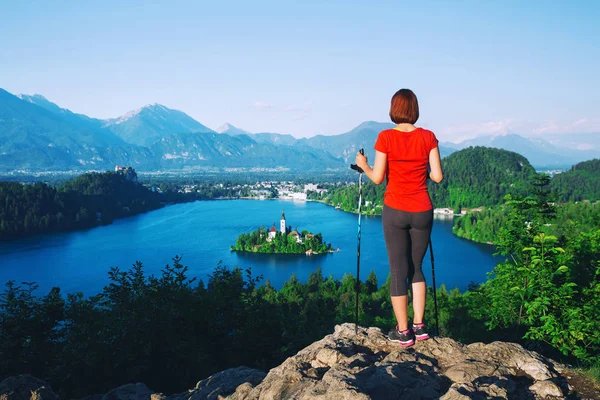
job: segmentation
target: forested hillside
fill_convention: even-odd
[[[513,152],[493,148],[481,147],[471,147],[451,154],[442,161],[444,180],[439,184],[429,183],[430,194],[435,207],[446,207],[457,208],[487,206],[499,204],[506,194],[525,195],[536,172],[525,157]]]
[[[10,182],[0,182],[0,239],[10,239],[40,233],[85,228],[108,223],[117,218],[155,209],[161,207],[161,199],[159,194],[153,192],[120,173],[108,172],[104,173],[90,173],[82,175],[56,188],[43,183],[28,185]]]
[[[357,213],[358,209],[359,190],[357,184],[349,184],[344,186],[336,186],[328,188],[329,192],[321,194],[320,196],[315,194],[308,197],[311,199],[324,201],[326,204],[337,207],[344,211]],[[363,183],[363,190],[362,195],[363,203],[361,213],[369,215],[377,215],[381,214],[385,189],[385,184],[376,185],[367,180],[369,178],[363,178],[367,181]]]
[[[547,218],[544,225],[539,230],[546,234],[555,236],[563,242],[581,233],[600,228],[600,201],[592,202],[588,200],[580,201],[556,202],[556,198],[562,196],[555,188],[569,181],[569,176],[557,185],[556,180],[561,174],[552,179],[544,174],[539,174],[533,180],[534,189],[531,196],[524,198],[517,196],[506,196],[506,203],[500,206],[488,207],[480,211],[469,212],[465,215],[455,220],[453,230],[455,234],[461,237],[479,242],[490,243],[497,243],[510,218],[515,204],[526,204],[527,212],[526,224],[537,217],[532,211],[542,204],[548,204],[543,211]],[[584,169],[583,175],[589,174],[589,164],[585,162]],[[581,169],[574,169],[570,172],[581,171]]]
[[[456,219],[454,224],[453,231],[456,235],[473,241],[492,244],[497,242],[500,230],[505,226],[509,216],[509,209],[503,206],[487,207],[479,212],[470,212]],[[577,203],[570,202],[556,205],[557,218],[542,229],[547,233],[558,237],[562,237],[566,235],[571,236],[600,227],[600,202],[593,203],[583,202]]]
[[[575,165],[568,171],[557,175],[552,179],[552,188],[557,194],[557,201],[579,201],[586,200],[595,201],[600,200],[600,159],[593,159],[593,160],[582,162]]]

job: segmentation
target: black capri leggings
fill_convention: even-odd
[[[422,212],[407,212],[395,209],[384,205],[382,215],[382,221],[391,274],[390,296],[402,296],[407,295],[407,277],[411,283],[425,282],[422,270],[422,264],[430,238],[433,220],[433,210]]]

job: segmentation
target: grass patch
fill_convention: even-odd
[[[600,362],[597,362],[596,364],[586,368],[581,368],[580,371],[587,376],[591,378],[595,381],[596,384],[600,384]]]

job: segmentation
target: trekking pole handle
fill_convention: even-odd
[[[351,164],[350,168],[357,171],[357,172],[362,173],[364,172],[362,168],[355,164]],[[364,149],[362,148],[359,150],[360,154],[364,156]]]

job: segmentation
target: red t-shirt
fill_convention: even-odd
[[[385,130],[380,133],[373,149],[387,154],[387,166],[386,170],[387,186],[384,196],[384,204],[395,209],[410,212],[421,212],[431,210],[433,206],[427,190],[426,178],[430,151],[438,146],[438,141],[433,132],[417,127],[414,131],[404,132],[394,129]]]

